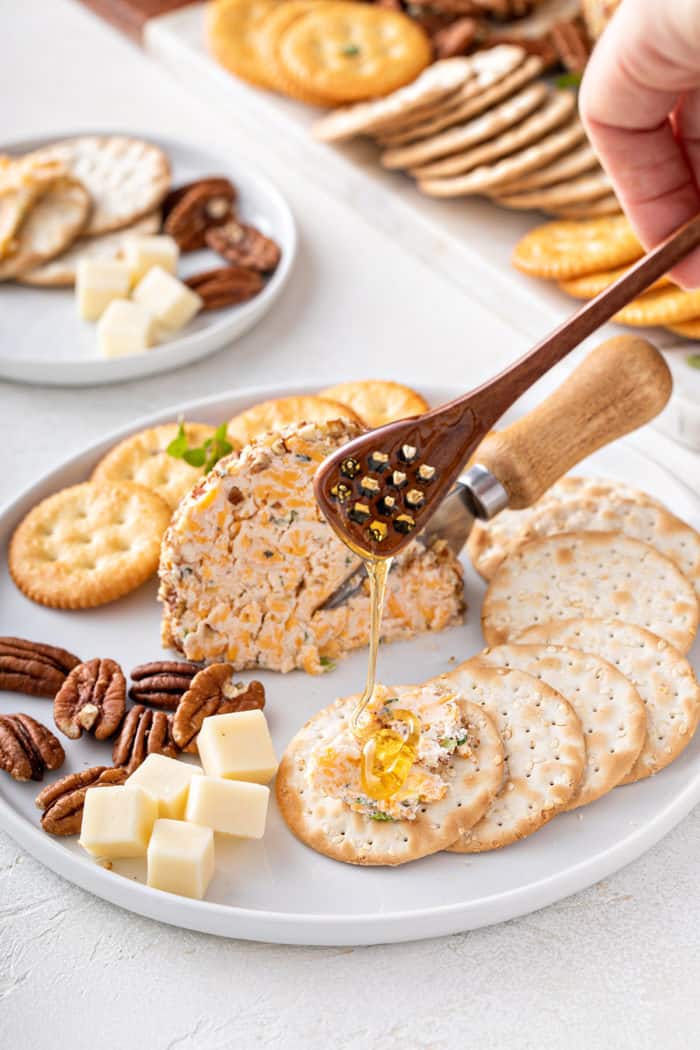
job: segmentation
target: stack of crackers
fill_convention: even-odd
[[[513,265],[523,273],[557,282],[560,289],[575,298],[586,300],[594,298],[625,273],[627,268],[645,253],[626,216],[620,215],[582,221],[551,222],[537,227],[522,238],[513,252]],[[685,291],[677,287],[668,276],[663,276],[642,295],[625,306],[613,319],[619,323],[636,327],[657,326],[665,327],[675,334],[691,339],[700,339],[700,291]]]
[[[619,785],[633,784],[658,773],[678,758],[691,741],[700,720],[700,687],[686,655],[696,636],[700,612],[700,535],[645,492],[602,479],[569,477],[554,485],[536,505],[524,511],[504,511],[489,523],[476,523],[467,546],[475,567],[489,583],[481,612],[487,648],[456,668],[419,686],[390,687],[375,717],[391,724],[393,705],[416,712],[429,739],[431,718],[438,717],[441,705],[459,704],[463,724],[457,741],[437,740],[421,753],[398,800],[370,802],[359,784],[354,798],[353,746],[348,722],[356,698],[342,699],[319,713],[292,739],[279,769],[277,799],[290,829],[307,845],[338,860],[360,864],[399,864],[445,849],[463,854],[498,849],[531,835],[559,814],[594,802]],[[345,756],[336,787],[328,776],[319,779],[318,770],[333,754]]]
[[[539,209],[568,219],[619,213],[620,209],[609,180],[601,168],[578,116],[575,92],[550,87],[541,78],[543,60],[518,46],[504,44],[466,58],[455,58],[433,64],[412,84],[385,98],[336,111],[316,122],[315,137],[333,143],[364,135],[373,138],[382,147],[380,162],[386,169],[407,171],[426,195],[445,198],[484,195],[511,209]]]
[[[23,156],[0,158],[0,281],[13,279],[32,285],[57,286],[74,284],[78,258],[115,259],[127,233],[156,233],[160,227],[159,208],[170,187],[170,167],[166,154],[154,144],[131,137],[87,135],[65,140]]]

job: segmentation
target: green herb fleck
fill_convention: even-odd
[[[195,467],[203,467],[205,475],[209,473],[219,460],[234,450],[227,438],[227,424],[223,423],[216,429],[212,437],[208,438],[201,446],[189,446],[184,424],[182,417],[179,421],[178,433],[166,448],[166,453],[174,458],[180,459]]]
[[[370,819],[375,821],[384,822],[396,822],[394,818],[391,816],[382,812],[377,812],[370,815]]]
[[[582,78],[582,74],[575,72],[568,72],[556,78],[556,87],[563,90],[571,87],[578,88],[580,85]]]
[[[348,44],[341,49],[341,53],[349,57],[353,57],[360,54],[360,49],[358,45],[352,44]]]
[[[442,738],[439,742],[439,746],[445,749],[449,749],[457,746],[457,740],[453,737]]]
[[[335,661],[329,657],[325,656],[320,656],[320,663],[322,667],[323,667],[325,671],[331,671],[335,669],[337,665]]]
[[[686,362],[691,368],[700,369],[700,354],[695,353],[689,354],[686,358]]]

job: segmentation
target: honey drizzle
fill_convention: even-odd
[[[376,684],[376,671],[380,632],[387,580],[393,559],[389,558],[382,559],[369,557],[358,551],[364,562],[369,581],[370,599],[370,625],[368,667],[364,692],[357,704],[351,718],[350,726],[358,740],[365,741],[368,727],[362,728],[360,724],[361,718],[373,696]]]
[[[398,708],[392,711],[392,720],[406,725],[407,733],[405,737],[394,729],[382,726],[375,729],[372,718],[364,725],[362,717],[374,695],[376,684],[376,672],[380,633],[387,579],[393,559],[371,557],[365,552],[355,549],[356,553],[363,559],[369,580],[370,594],[370,630],[367,677],[364,691],[353,712],[350,722],[351,730],[362,747],[361,769],[361,788],[371,798],[378,800],[389,800],[403,785],[415,760],[420,736],[420,721],[412,712]]]

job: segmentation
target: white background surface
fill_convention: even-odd
[[[441,1050],[448,1047],[614,1050],[697,1047],[699,1038],[700,814],[696,811],[649,854],[608,881],[543,912],[496,928],[424,943],[365,949],[292,949],[225,941],[172,929],[128,915],[81,892],[49,873],[0,833],[0,1019],[3,1044],[16,1050],[42,1050],[46,1046],[210,1050],[231,1047],[370,1047],[380,1050]],[[298,267],[274,312],[235,347],[177,373],[90,392],[0,385],[1,499],[91,439],[143,412],[230,386],[315,377],[321,382],[373,373],[472,386],[528,346],[504,302],[503,319],[491,316],[315,186],[311,191],[290,168],[275,165],[274,142],[254,141],[186,95],[134,49],[68,0],[0,0],[0,37],[3,41],[0,136],[11,139],[76,127],[110,126],[178,136],[233,151],[266,169],[291,202],[299,221],[302,240]],[[700,477],[699,458],[649,431],[638,441],[688,481]],[[0,612],[0,632],[12,631]]]

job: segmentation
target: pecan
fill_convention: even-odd
[[[205,233],[209,227],[223,223],[234,218],[234,205],[237,196],[235,188],[228,179],[221,177],[210,177],[190,183],[171,192],[166,199],[164,206],[165,219],[163,228],[165,233],[173,237],[183,252],[191,251],[205,247]]]
[[[145,663],[134,668],[131,672],[132,683],[128,696],[137,703],[145,703],[158,707],[174,709],[182,696],[187,690],[195,674],[200,670],[202,665],[188,661],[171,661],[166,660]]]
[[[195,676],[189,689],[182,698],[173,716],[173,736],[177,744],[182,750],[197,754],[196,739],[205,717],[213,715],[264,708],[265,694],[263,685],[256,680],[246,684],[233,682],[234,669],[230,664],[218,663],[204,668]]]
[[[43,789],[36,797],[35,803],[42,812],[41,821],[43,829],[48,833],[58,836],[74,835],[80,832],[85,796],[88,788],[123,784],[128,774],[126,769],[95,766],[81,772],[70,773]]]
[[[65,680],[68,673],[80,662],[79,658],[66,650],[41,643],[14,637],[0,637],[0,689],[10,691],[20,692],[35,696],[53,697]]]
[[[587,30],[581,19],[573,19],[567,22],[560,22],[551,27],[550,38],[553,46],[561,62],[570,73],[583,74],[592,50],[591,43]]]
[[[471,17],[460,17],[447,26],[434,33],[432,39],[434,52],[437,59],[444,59],[466,54],[477,35],[479,28],[479,23]]]
[[[226,260],[239,266],[246,267],[262,273],[270,273],[277,267],[281,254],[279,247],[272,239],[267,237],[254,227],[232,220],[223,224],[212,227],[205,232],[205,243],[214,251],[223,256]]]
[[[106,740],[116,731],[124,715],[126,696],[126,682],[119,664],[110,659],[95,658],[77,665],[70,673],[54,698],[54,719],[58,728],[69,738],[78,739],[84,730],[90,732],[99,740]]]
[[[254,270],[242,266],[232,265],[203,272],[187,278],[184,282],[202,298],[202,310],[211,310],[234,305],[252,298],[260,292],[264,284],[262,276]]]
[[[0,767],[10,774],[14,779],[21,781],[42,779],[46,769],[53,770],[61,766],[65,758],[63,747],[50,730],[28,715],[21,713],[8,715],[0,715]]]
[[[171,716],[162,711],[153,711],[137,703],[128,711],[113,745],[113,761],[115,766],[124,766],[131,773],[140,766],[148,754],[156,753],[175,758],[178,750],[173,740],[172,733]]]

